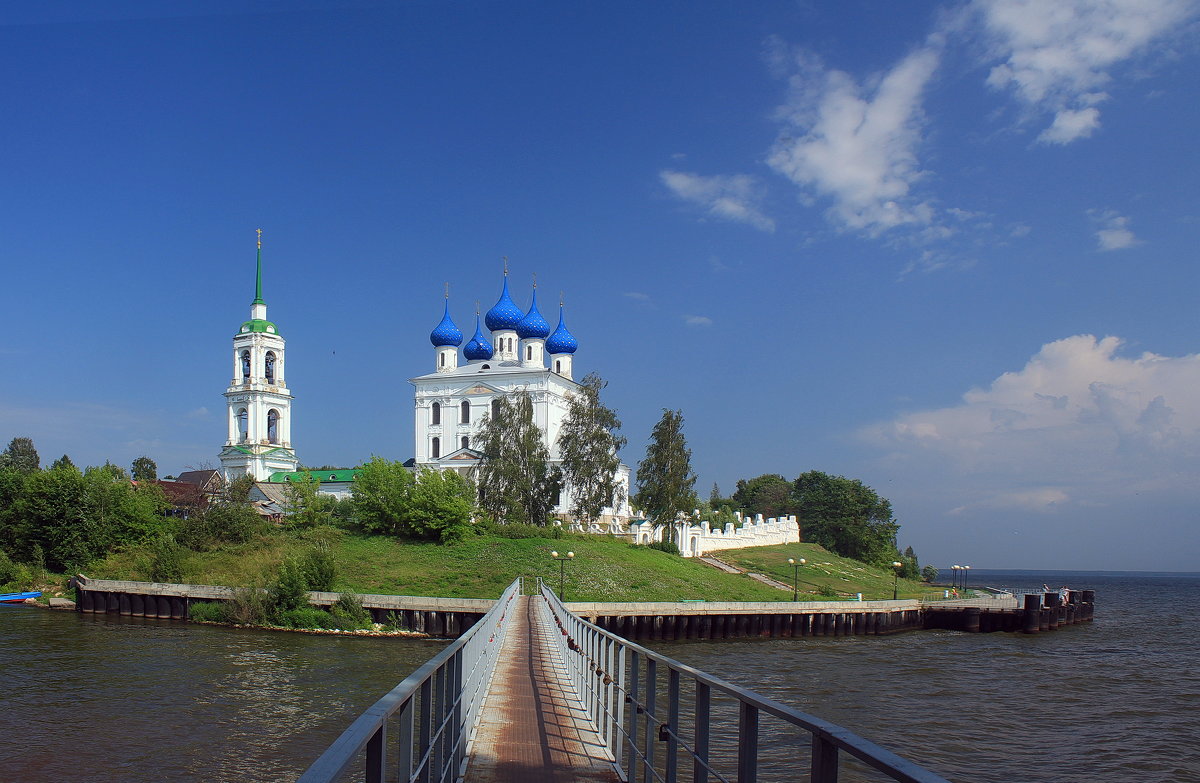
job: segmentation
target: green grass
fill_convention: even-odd
[[[818,591],[824,586],[844,597],[862,592],[865,600],[892,599],[894,574],[888,569],[883,569],[836,555],[815,544],[800,543],[773,546],[748,548],[718,552],[714,556],[728,563],[752,572],[762,573],[786,584],[793,584],[794,568],[787,563],[788,558],[807,561],[797,572],[802,600],[819,599]],[[899,579],[898,586],[898,598],[925,598],[941,592],[918,580]]]
[[[317,540],[328,541],[338,569],[334,590],[359,593],[494,599],[518,575],[532,582],[540,575],[557,591],[560,565],[549,557],[551,550],[575,552],[574,560],[566,564],[566,598],[570,601],[675,601],[694,598],[709,601],[790,601],[792,593],[761,584],[745,575],[729,574],[702,563],[604,536],[569,535],[562,538],[510,539],[479,535],[451,545],[405,542],[382,536],[367,536],[326,528],[298,534],[275,534],[243,545],[227,546],[205,553],[187,553],[182,565],[186,583],[236,586],[266,586],[284,559],[302,552]],[[824,584],[844,597],[862,591],[865,598],[891,598],[891,573],[836,556],[811,543],[724,551],[717,554],[721,559],[750,571],[767,574],[788,585],[793,575],[786,558],[807,558],[808,564],[801,569],[801,600],[831,600],[817,591]],[[89,568],[88,575],[95,578],[147,580],[149,558],[138,550],[113,555]],[[930,591],[918,582],[900,581],[901,597],[917,597]]]

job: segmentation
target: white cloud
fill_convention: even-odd
[[[685,324],[689,326],[710,326],[713,324],[713,320],[707,316],[687,315],[683,317]]]
[[[207,407],[201,406],[186,413],[185,416],[188,418],[199,419],[206,418],[211,414]]]
[[[721,175],[707,176],[686,172],[664,170],[660,172],[660,180],[680,199],[701,206],[711,215],[724,219],[747,224],[767,232],[772,232],[775,226],[774,221],[762,213],[758,203],[761,198],[761,189],[756,179],[747,175]]]
[[[1127,248],[1141,243],[1129,227],[1130,219],[1110,210],[1089,210],[1089,214],[1100,227],[1096,232],[1098,247],[1101,251],[1109,251]]]
[[[973,9],[977,12],[992,46],[994,57],[1003,61],[991,69],[986,83],[998,89],[1011,89],[1029,109],[1054,113],[1053,123],[1038,138],[1045,143],[1065,144],[1090,135],[1099,126],[1099,110],[1093,107],[1110,97],[1101,89],[1111,80],[1110,69],[1145,50],[1150,42],[1173,31],[1196,11],[1192,0],[974,0]]]
[[[649,302],[650,296],[643,292],[625,292],[623,296],[638,302]]]
[[[1120,338],[1080,335],[1047,343],[1021,370],[1004,373],[985,388],[968,390],[958,405],[906,414],[860,432],[863,438],[888,452],[890,464],[939,478],[942,489],[954,484],[959,495],[942,510],[960,513],[970,509],[1010,509],[1043,510],[1129,499],[1143,489],[1196,491],[1195,474],[1200,468],[1200,398],[1194,391],[1200,384],[1200,354],[1170,357],[1147,353],[1133,359],[1119,356]]]
[[[843,71],[826,69],[812,54],[796,55],[787,101],[777,112],[785,124],[785,137],[776,142],[769,155],[768,164],[810,194],[832,199],[830,217],[843,228],[876,234],[907,224],[927,225],[933,220],[934,208],[912,194],[912,187],[922,176],[917,155],[923,123],[922,95],[937,66],[940,53],[933,46],[915,50],[887,73],[875,76],[861,85]]]

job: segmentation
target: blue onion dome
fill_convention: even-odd
[[[525,314],[513,301],[510,296],[507,283],[507,277],[505,277],[502,294],[499,300],[485,315],[485,324],[490,331],[515,329],[518,323],[524,318]]]
[[[532,301],[530,309],[516,326],[518,336],[522,339],[529,339],[533,338],[544,339],[550,334],[550,327],[537,308],[536,297],[536,288],[534,288]]]
[[[568,330],[566,326],[562,307],[560,305],[560,317],[558,325],[545,344],[546,351],[550,354],[572,354],[578,349],[578,342]]]
[[[443,318],[436,328],[430,334],[431,343],[436,347],[451,346],[459,346],[463,340],[463,332],[455,325],[450,316],[447,301]]]
[[[477,327],[474,335],[467,343],[464,349],[464,355],[467,360],[489,360],[493,358],[494,351],[492,345],[482,333],[478,313],[477,316]]]

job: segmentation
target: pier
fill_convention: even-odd
[[[836,783],[842,759],[852,756],[889,779],[911,783],[946,783],[941,777],[845,729],[639,646],[576,615],[540,580],[535,596],[521,596],[521,580],[516,580],[480,622],[393,689],[352,723],[300,778],[301,783],[329,783],[359,770],[370,783],[392,780],[437,783],[656,780],[675,783],[683,776],[697,783],[719,780],[755,783],[760,777],[793,780],[806,770],[811,783]],[[760,753],[782,741],[789,742],[787,769],[760,769]]]

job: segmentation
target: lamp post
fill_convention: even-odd
[[[806,563],[806,558],[801,558],[798,560],[791,558],[786,562],[794,568],[793,595],[793,602],[798,601],[798,568]]]
[[[559,599],[565,601],[564,589],[565,579],[565,569],[566,563],[574,558],[574,553],[570,551],[562,556],[556,551],[551,551],[551,558],[560,562],[560,580]]]
[[[904,564],[898,561],[893,561],[892,566],[894,570],[894,581],[893,600],[896,600],[898,596],[898,578],[900,571]]]
[[[956,564],[951,566],[952,574],[952,586],[955,591],[957,591],[958,585],[960,566]]]
[[[967,589],[967,580],[969,569],[972,568],[968,565],[964,565],[962,568],[962,573],[963,589],[964,597],[966,597]]]

